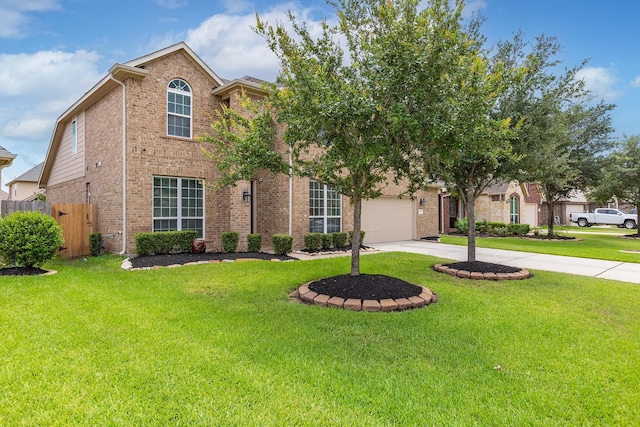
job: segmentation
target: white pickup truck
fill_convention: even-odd
[[[629,229],[637,228],[638,218],[637,214],[627,214],[617,209],[605,208],[598,208],[592,213],[576,212],[570,213],[570,221],[576,223],[581,227],[587,227],[593,225],[616,225],[621,228],[623,227]]]

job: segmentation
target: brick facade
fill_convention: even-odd
[[[303,246],[303,237],[309,230],[309,180],[277,175],[262,171],[252,182],[240,182],[235,187],[219,190],[208,188],[221,176],[213,161],[202,152],[201,146],[211,149],[210,145],[197,142],[194,138],[210,131],[212,122],[223,103],[241,112],[240,99],[242,87],[232,87],[222,94],[211,94],[221,83],[193,57],[188,49],[178,47],[174,49],[167,48],[166,54],[156,55],[137,67],[141,70],[138,76],[121,78],[126,88],[126,218],[123,219],[123,160],[122,129],[123,123],[122,86],[113,82],[103,81],[104,90],[79,103],[85,115],[84,176],[46,187],[50,202],[87,203],[87,188],[90,188],[90,202],[98,205],[98,229],[103,235],[107,251],[135,253],[135,234],[153,230],[153,176],[200,179],[208,185],[204,193],[204,236],[208,250],[221,251],[221,232],[236,231],[240,233],[239,250],[246,250],[246,236],[252,232],[262,233],[264,247],[269,247],[273,233],[289,233],[291,211],[291,231],[296,249]],[[175,77],[186,81],[192,89],[192,139],[167,136],[167,86]],[[439,192],[434,188],[415,194],[415,238],[439,234]],[[347,198],[343,196],[342,213],[342,231],[353,229],[353,210]],[[403,188],[392,183],[384,189],[384,195],[398,195]],[[51,150],[45,163],[56,164],[56,151]],[[243,200],[243,191],[251,192],[251,203]],[[283,142],[279,149],[286,153]],[[63,119],[56,126],[65,126]],[[46,176],[53,167],[49,165]],[[290,184],[292,192],[290,208]]]

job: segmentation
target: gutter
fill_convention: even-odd
[[[124,255],[126,251],[127,235],[127,219],[126,215],[127,211],[127,181],[126,164],[127,166],[126,157],[126,144],[127,140],[126,123],[126,87],[124,83],[118,80],[110,72],[109,78],[122,87],[122,228],[121,232],[122,240],[122,250],[117,254]]]

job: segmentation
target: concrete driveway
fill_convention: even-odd
[[[478,261],[489,262],[535,270],[541,270],[573,274],[615,280],[632,283],[640,284],[640,263],[633,263],[601,260],[541,254],[486,248],[476,248],[476,257]],[[403,241],[371,244],[370,246],[381,251],[395,251],[416,253],[450,259],[457,261],[467,261],[467,247],[440,243],[432,241],[411,241]]]

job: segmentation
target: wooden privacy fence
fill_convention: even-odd
[[[62,204],[56,203],[52,205],[51,212],[52,216],[62,228],[64,242],[59,250],[59,256],[67,258],[85,256],[90,254],[89,245],[89,234],[96,232],[98,223],[97,206],[92,204]]]
[[[8,201],[6,200],[1,202],[1,215],[4,216],[17,211],[40,211],[53,217],[62,228],[62,232],[64,241],[58,252],[61,257],[70,258],[90,255],[89,240],[89,234],[97,231],[98,220],[97,211],[97,206],[90,204],[52,204],[48,202],[38,201]]]
[[[51,216],[52,205],[48,202],[36,200],[37,201],[24,201],[2,200],[1,205],[0,212],[3,217],[12,213],[16,211],[39,211]]]

